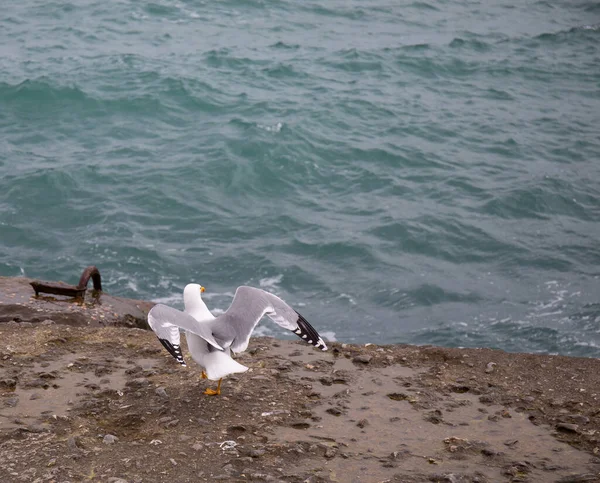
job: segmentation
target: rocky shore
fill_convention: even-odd
[[[145,329],[145,315],[153,303],[89,293],[84,301],[34,295],[27,278],[0,278],[0,482],[194,482],[198,481],[257,482],[600,482],[600,360],[543,355],[515,354],[486,349],[455,349],[426,346],[332,344],[325,354],[299,341],[252,338],[249,349],[238,357],[251,370],[223,381],[222,396],[205,396],[203,390],[215,384],[202,379],[191,358],[187,368],[181,367],[163,349],[154,334]]]

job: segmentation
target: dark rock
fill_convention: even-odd
[[[368,420],[366,419],[361,419],[357,424],[358,427],[362,429],[363,428],[369,425]]]
[[[460,384],[452,384],[450,385],[450,389],[452,392],[459,393],[465,393],[469,391],[470,389],[470,387],[466,385]]]
[[[393,400],[397,401],[401,401],[409,399],[409,397],[407,394],[401,393],[390,393],[392,394],[388,394],[387,397]]]
[[[7,407],[16,407],[19,401],[19,398],[15,396],[16,397],[11,397],[4,400],[4,405]]]
[[[424,416],[424,420],[429,422],[433,424],[439,424],[444,422],[442,412],[439,410],[433,410],[428,413]]]
[[[326,412],[335,416],[339,416],[343,413],[342,412],[339,408],[334,407],[326,410]]]
[[[298,422],[294,422],[289,426],[292,427],[292,428],[302,430],[310,428],[310,424],[306,422],[300,421]]]
[[[17,384],[17,379],[7,378],[5,379],[0,380],[0,388],[14,389],[15,388]]]
[[[577,433],[579,432],[577,424],[567,423],[558,423],[555,428],[559,431],[570,433]]]
[[[320,383],[326,386],[331,386],[333,383],[333,378],[332,378],[328,376],[324,376],[319,379]]]
[[[248,456],[254,458],[258,458],[264,455],[267,452],[263,449],[250,449],[247,453]]]
[[[126,385],[132,387],[139,388],[148,386],[151,382],[146,378],[141,377],[143,378],[137,378],[130,381],[128,381]]]
[[[155,394],[164,399],[168,399],[169,397],[164,387],[159,387],[155,389]]]

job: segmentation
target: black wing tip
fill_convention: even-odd
[[[300,313],[296,311],[298,318],[297,322],[298,328],[291,331],[306,342],[324,351],[328,349],[326,344],[316,330]]]
[[[168,352],[176,359],[178,363],[185,367],[186,365],[185,361],[183,357],[181,349],[179,345],[174,345],[166,339],[159,338],[159,340]]]

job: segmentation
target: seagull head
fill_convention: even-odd
[[[199,303],[203,303],[202,300],[201,295],[205,290],[205,288],[199,284],[195,283],[190,283],[185,286],[184,291],[184,304],[186,308],[191,308]]]

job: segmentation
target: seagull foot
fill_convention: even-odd
[[[201,376],[202,379],[206,379],[208,378],[206,372],[204,371],[202,371]]]
[[[203,392],[205,393],[203,394],[212,396],[216,395],[220,395],[221,391],[221,388],[222,378],[221,378],[218,383],[217,389],[215,390],[208,388]]]

